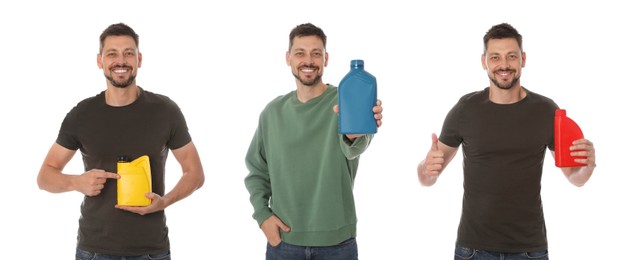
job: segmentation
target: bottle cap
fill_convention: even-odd
[[[557,109],[555,112],[555,116],[566,116],[566,110],[564,109]]]
[[[351,63],[351,67],[353,68],[360,67],[364,67],[364,61],[359,59],[355,59],[357,60],[352,60]]]

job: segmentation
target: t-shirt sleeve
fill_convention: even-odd
[[[548,118],[552,118],[553,120],[552,127],[552,134],[550,140],[548,140],[548,149],[554,152],[555,151],[554,136],[554,121],[555,109],[556,111],[559,107],[554,101],[549,99],[549,104],[551,112],[549,114]]]
[[[78,138],[78,108],[74,107],[71,111],[67,113],[61,125],[56,141],[56,143],[68,149],[77,151],[80,147],[81,149],[81,144]]]
[[[461,107],[460,103],[454,106],[449,112],[446,117],[443,124],[440,136],[439,137],[439,141],[451,147],[457,147],[463,142],[462,137],[460,134],[459,127],[460,107]]]
[[[169,103],[169,108],[168,110],[170,115],[171,125],[170,139],[168,140],[167,145],[169,149],[174,150],[180,148],[189,143],[192,139],[184,116],[180,108],[172,99]]]

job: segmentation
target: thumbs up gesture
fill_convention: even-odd
[[[445,168],[453,158],[458,150],[458,146],[452,147],[440,142],[435,134],[433,132],[431,147],[426,156],[425,159],[420,162],[417,168],[417,172],[420,183],[424,186],[432,186]]]
[[[428,176],[438,176],[441,172],[443,170],[443,166],[445,161],[444,156],[444,152],[439,149],[438,140],[437,136],[433,132],[432,137],[432,144],[430,149],[424,161],[424,165],[422,174]]]

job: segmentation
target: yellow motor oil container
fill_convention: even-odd
[[[120,177],[117,181],[117,204],[121,206],[147,206],[151,204],[151,200],[144,195],[148,192],[152,192],[152,183],[149,156],[144,155],[130,162],[127,157],[123,156],[118,157],[117,170]]]

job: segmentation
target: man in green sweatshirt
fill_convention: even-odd
[[[253,218],[257,221],[268,240],[266,259],[333,259],[346,260],[357,259],[356,228],[357,221],[352,190],[360,155],[369,145],[373,135],[338,134],[338,124],[337,87],[322,82],[323,68],[327,66],[326,37],[323,30],[309,23],[296,26],[289,35],[289,49],[286,54],[286,60],[295,78],[297,89],[272,100],[261,113],[258,126],[246,156],[246,163],[249,173],[244,182],[250,194],[250,201],[254,209]],[[377,125],[381,126],[382,110],[380,99],[373,110]]]

